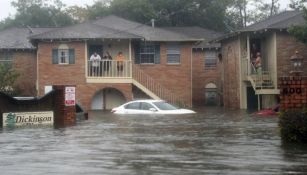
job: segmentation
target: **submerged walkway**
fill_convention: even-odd
[[[191,174],[231,174],[235,175],[244,174],[270,174],[307,173],[307,150],[297,145],[285,146],[281,143],[277,125],[278,118],[268,118],[251,116],[243,111],[225,111],[220,108],[207,110],[203,110],[195,115],[165,116],[122,116],[99,112],[90,112],[88,121],[82,121],[75,126],[62,129],[44,128],[30,128],[7,130],[0,131],[0,162],[1,174],[32,174],[63,174],[67,175],[86,174]]]

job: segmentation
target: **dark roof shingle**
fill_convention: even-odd
[[[304,23],[305,23],[305,21],[303,17],[303,13],[300,11],[285,11],[278,14],[268,18],[262,21],[258,22],[240,30],[238,31],[256,31],[266,29],[286,29],[290,27],[292,25],[300,25]]]
[[[222,36],[224,34],[215,31],[203,28],[196,26],[192,26],[194,27],[165,27],[164,29],[179,33],[185,34],[185,35],[197,38],[204,40],[193,47],[195,48],[220,48],[221,44],[219,43],[211,43],[210,41]]]
[[[62,28],[49,32],[48,32],[30,37],[33,39],[82,39],[101,38],[130,39],[136,39],[143,38],[149,41],[198,41],[199,39],[165,30],[158,28],[154,28],[146,25],[120,18],[116,16],[111,15],[94,21],[89,21],[84,23]]]
[[[106,27],[98,25],[95,24],[90,22],[86,22],[86,23],[77,24],[72,26],[60,28],[59,29],[44,33],[32,36],[31,39],[84,39],[105,38],[112,38],[116,39],[131,38],[141,38],[138,36],[134,35],[130,33],[120,31]]]
[[[43,33],[55,29],[53,28],[12,28],[8,29],[0,31],[0,49],[35,49],[35,48],[29,41],[29,37],[33,35]]]

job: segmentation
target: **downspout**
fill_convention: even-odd
[[[88,78],[88,57],[87,59],[88,55],[87,45],[87,41],[85,41],[85,66],[86,64],[85,69],[85,73],[86,73],[85,77]]]
[[[191,58],[190,56],[191,60],[191,93],[190,91],[191,95],[190,102],[191,103],[191,107],[193,107],[193,47],[191,47]]]
[[[36,65],[37,63],[36,71],[36,88],[37,92],[36,96],[39,96],[40,92],[39,87],[39,60],[38,62],[39,56],[39,45],[37,45],[36,56]]]
[[[133,72],[132,67],[132,56],[131,47],[132,49],[131,44],[131,39],[129,39],[129,59],[130,65],[129,63],[130,69],[130,76],[132,79],[132,70]]]

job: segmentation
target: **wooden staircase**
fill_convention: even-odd
[[[138,65],[132,64],[132,81],[133,85],[134,85],[140,89],[152,98],[155,99],[162,99],[167,101],[178,106],[189,106],[187,102],[181,97],[174,93],[169,89],[165,87],[151,77],[142,70],[140,68]]]

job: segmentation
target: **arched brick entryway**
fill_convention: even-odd
[[[123,93],[115,88],[105,88],[96,92],[91,101],[91,109],[94,110],[109,110],[126,102],[127,101]]]
[[[125,100],[125,102],[128,101],[132,100],[133,95],[132,94],[132,85],[130,84],[87,84],[89,85],[81,86],[77,86],[77,91],[76,89],[77,96],[77,100],[80,105],[87,111],[92,109],[92,102],[93,98],[103,90],[113,89],[120,92],[123,96]]]

